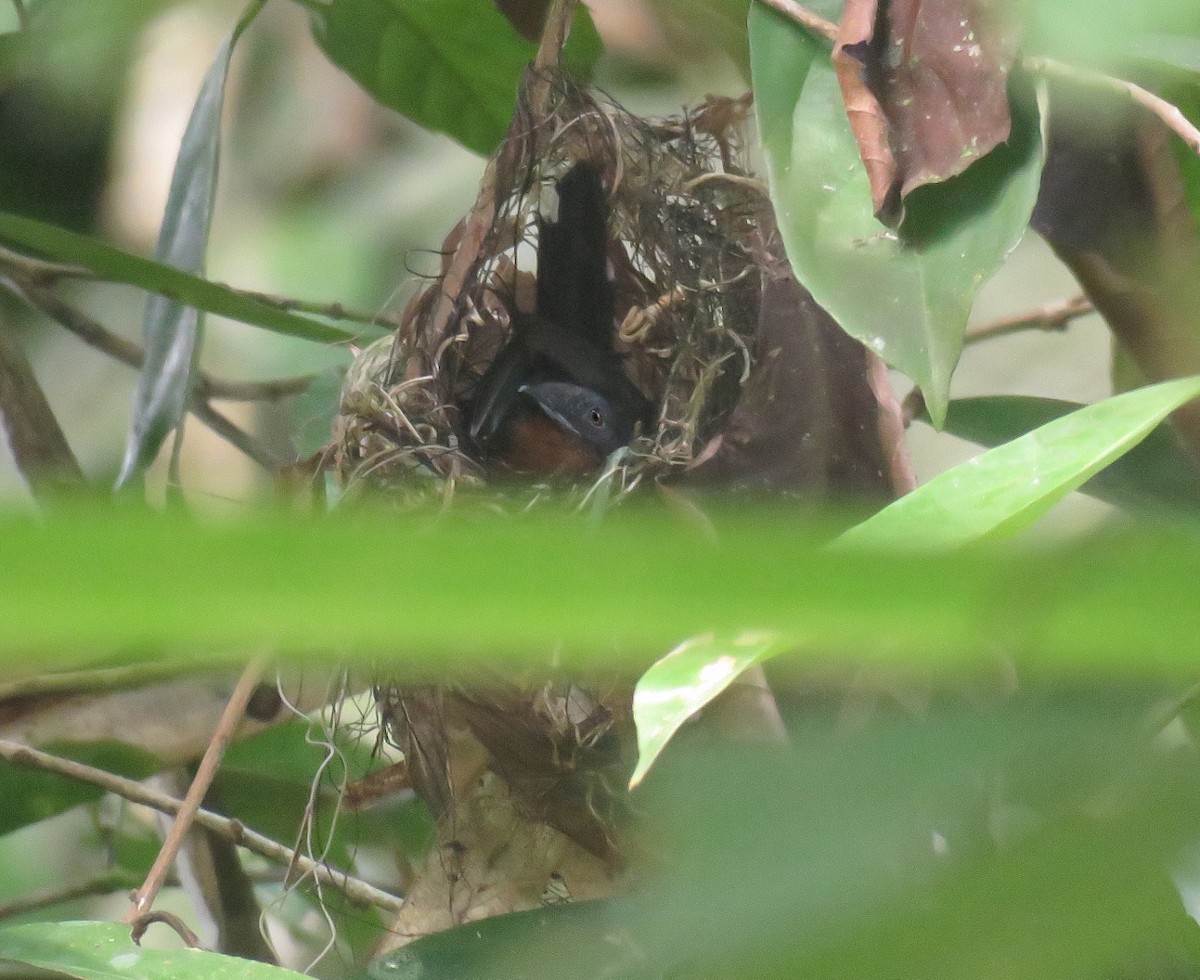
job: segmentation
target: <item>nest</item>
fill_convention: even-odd
[[[641,485],[687,471],[728,419],[751,372],[762,268],[769,259],[758,228],[767,205],[764,187],[747,174],[743,133],[750,100],[713,98],[680,116],[657,120],[640,119],[560,73],[529,70],[508,137],[491,162],[476,205],[444,242],[442,272],[409,299],[396,334],[366,349],[348,374],[330,456],[337,479],[346,491],[375,487],[405,505],[498,484],[464,448],[464,410],[489,363],[509,337],[511,311],[529,311],[533,305],[537,223],[544,193],[575,162],[586,158],[601,166],[610,195],[610,247],[619,325],[618,344],[631,378],[656,405],[656,424],[611,461],[583,494],[606,484],[614,501]]]

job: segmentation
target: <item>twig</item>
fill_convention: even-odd
[[[173,913],[161,910],[153,910],[139,915],[131,921],[131,939],[135,945],[140,945],[141,941],[150,925],[156,922],[166,924],[175,932],[188,948],[201,948],[199,937],[185,924],[181,918]]]
[[[47,287],[13,275],[0,272],[0,280],[13,292],[94,348],[135,369],[141,369],[146,354],[141,346],[117,335],[64,301]],[[236,401],[275,401],[301,393],[310,386],[316,376],[310,375],[264,381],[238,381],[223,379],[202,371],[196,377],[196,392],[201,398]]]
[[[83,898],[110,894],[130,888],[136,883],[128,872],[116,872],[90,880],[63,887],[40,890],[5,903],[0,904],[0,921],[30,912]]]
[[[20,472],[35,496],[82,488],[86,485],[83,473],[16,337],[6,322],[0,320],[0,419],[10,450]]]
[[[838,32],[838,28],[836,24],[808,10],[794,0],[759,0],[765,5],[784,15],[814,33],[836,43]]]
[[[179,675],[181,671],[178,666],[166,666],[150,664],[136,664],[122,666],[36,675],[13,681],[0,683],[0,702],[17,697],[34,697],[54,694],[96,692],[136,687]]]
[[[131,895],[132,908],[127,920],[133,924],[150,909],[193,822],[196,813],[215,775],[225,750],[243,719],[246,707],[266,667],[266,658],[260,655],[254,658],[244,669],[224,710],[170,831],[142,887]]]
[[[1200,130],[1189,121],[1175,105],[1134,83],[1099,72],[1074,66],[1046,57],[1026,57],[1021,60],[1022,67],[1033,73],[1056,78],[1094,88],[1100,88],[1123,95],[1153,114],[1170,130],[1178,135],[1194,153],[1200,154]]]
[[[1081,294],[1074,297],[1053,301],[1035,309],[1010,317],[997,319],[970,329],[964,334],[964,344],[971,344],[1031,329],[1046,331],[1059,331],[1065,329],[1071,321],[1095,311],[1095,307],[1087,297]]]
[[[267,305],[289,312],[297,311],[319,315],[331,319],[377,326],[384,326],[394,329],[400,326],[399,320],[381,311],[373,314],[348,308],[338,302],[326,303],[279,296],[255,291],[245,290],[222,284],[227,289],[243,297],[256,300]]]
[[[275,841],[245,827],[240,822],[200,808],[195,815],[195,823],[266,859],[285,866],[292,862],[301,870],[312,874],[323,883],[338,890],[352,901],[398,913],[403,904],[402,900],[346,873],[333,870]],[[14,765],[43,770],[94,785],[136,804],[140,804],[170,815],[178,814],[183,801],[106,771],[52,755],[11,740],[0,739],[0,757]]]
[[[202,423],[217,435],[224,439],[268,472],[273,472],[278,469],[282,461],[278,459],[256,439],[201,398],[193,398],[188,410]]]

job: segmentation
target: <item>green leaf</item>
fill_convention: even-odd
[[[637,731],[639,758],[630,780],[631,789],[639,784],[666,745],[682,725],[723,691],[752,665],[787,648],[788,644],[774,633],[744,633],[739,635],[718,637],[711,634],[685,641],[654,664],[637,682],[633,699],[633,713]]]
[[[359,335],[332,325],[274,307],[224,286],[121,250],[86,236],[17,215],[0,212],[0,239],[16,248],[37,253],[50,260],[87,268],[104,280],[128,284],[216,314],[257,326],[284,335],[321,343],[343,343],[357,339]]]
[[[1173,411],[1200,394],[1200,378],[1188,378],[1138,389],[1078,410],[1013,441],[989,451],[938,476],[844,533],[837,541],[837,546],[901,547],[923,549],[953,548],[990,537],[1007,536],[1033,524],[1053,505],[1140,442]]]
[[[43,922],[0,927],[0,959],[61,973],[84,980],[114,980],[119,977],[140,980],[156,977],[194,980],[305,980],[302,974],[274,966],[197,949],[162,950],[138,946],[131,941],[129,925],[100,922],[71,921],[67,922]]]
[[[203,81],[182,139],[168,195],[155,254],[157,262],[203,276],[218,176],[225,84],[234,45],[266,1],[254,0],[219,50]],[[118,488],[151,464],[168,435],[180,425],[188,406],[203,327],[202,310],[153,293],[147,299],[143,323],[145,358],[139,376],[123,462],[117,481]]]
[[[479,154],[490,154],[506,133],[522,74],[536,53],[537,44],[523,39],[492,3],[475,0],[336,0],[311,6],[315,38],[328,57],[364,87],[375,99],[428,129],[443,132]],[[580,5],[563,59],[579,77],[587,78],[601,51],[600,41],[585,8]]]
[[[1083,492],[1120,507],[1158,516],[1170,512],[1191,515],[1200,510],[1200,471],[1182,449],[1175,435],[1168,427],[1160,426],[1148,434],[1145,439],[1078,488]],[[1074,402],[1023,396],[988,396],[955,400],[950,403],[944,431],[988,447],[1002,445],[1085,406]]]
[[[804,649],[900,664],[964,669],[1001,647],[1049,672],[1135,670],[1194,675],[1200,612],[1192,591],[1200,575],[1200,538],[1193,524],[1112,536],[1049,552],[894,553],[828,549],[828,536],[799,515],[741,504],[729,512],[710,511],[720,540],[654,509],[620,508],[598,530],[578,516],[509,517],[459,510],[450,521],[437,514],[400,518],[395,512],[336,514],[310,521],[268,512],[210,527],[178,516],[127,508],[80,508],[38,522],[25,515],[0,516],[0,665],[37,659],[39,670],[86,665],[118,649],[178,665],[227,664],[251,648],[266,648],[288,658],[374,657],[386,650],[392,667],[477,669],[510,664],[623,665],[640,673],[664,650],[699,632],[774,631]]]
[[[762,3],[753,5],[749,21],[755,102],[772,195],[786,251],[798,278],[842,327],[923,388],[934,424],[941,424],[968,317],[977,292],[1022,238],[1036,199],[1044,153],[1037,112],[1030,106],[1014,105],[1011,139],[966,169],[960,177],[915,191],[907,200],[907,217],[899,238],[874,219],[867,176],[851,132],[826,45]]]

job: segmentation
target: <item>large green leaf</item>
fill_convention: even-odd
[[[936,425],[942,423],[952,373],[961,351],[963,334],[975,295],[1024,235],[1038,191],[1043,155],[1038,116],[1032,106],[1014,106],[1011,138],[952,180],[915,191],[906,202],[908,216],[899,237],[875,220],[867,176],[850,128],[826,44],[759,2],[752,7],[749,22],[755,103],[775,208],[786,250],[797,276],[842,327],[920,385]]]
[[[0,959],[53,971],[83,980],[148,980],[152,978],[175,978],[183,980],[304,980],[304,975],[266,964],[196,949],[163,950],[139,946],[130,941],[130,926],[115,923],[75,921],[71,922],[46,922],[0,927]]]
[[[180,663],[223,662],[263,646],[285,656],[368,656],[386,651],[396,665],[428,670],[551,660],[646,667],[663,651],[700,632],[774,631],[803,650],[885,658],[897,664],[966,666],[1004,646],[1047,671],[1115,670],[1194,672],[1200,608],[1191,592],[1200,575],[1200,543],[1192,527],[1134,533],[1048,552],[886,553],[827,549],[827,539],[796,515],[741,505],[735,513],[713,512],[720,541],[659,511],[620,509],[597,530],[580,517],[511,518],[458,512],[453,520],[366,513],[308,522],[273,512],[211,528],[175,515],[112,507],[68,512],[44,522],[17,515],[0,520],[0,655],[14,666],[36,657],[38,670],[86,663],[118,648]]]
[[[1142,441],[1082,485],[1080,490],[1114,505],[1153,515],[1175,512],[1191,515],[1200,510],[1200,471],[1182,449],[1177,438],[1168,427],[1160,426],[1149,433]],[[950,404],[944,431],[988,447],[999,446],[1084,407],[1080,403],[1025,396],[987,396],[954,400]]]
[[[225,85],[234,46],[241,34],[262,8],[266,0],[253,1],[217,54],[205,77],[183,135],[167,199],[155,254],[157,262],[201,276],[204,271],[218,175]],[[147,298],[143,322],[145,354],[136,389],[125,453],[117,485],[122,485],[151,464],[168,435],[180,425],[187,410],[203,327],[203,311],[152,292]]]
[[[1110,398],[1057,419],[1028,434],[989,451],[936,477],[840,536],[840,546],[897,546],[918,549],[950,548],[992,537],[1010,535],[1034,523],[1053,505],[1140,442],[1173,411],[1200,394],[1200,378],[1189,378],[1142,388]]]
[[[17,215],[0,212],[0,240],[16,248],[36,253],[51,260],[85,267],[102,279],[131,285],[222,316],[241,321],[288,336],[323,343],[354,341],[359,334],[304,316],[277,308],[221,285],[142,257],[133,255],[89,237]]]
[[[532,61],[537,45],[520,37],[509,21],[489,2],[474,0],[336,0],[311,4],[315,38],[328,56],[378,100],[427,128],[447,134],[478,153],[489,154],[505,135],[514,106],[517,89],[526,65]],[[600,42],[584,7],[579,7],[564,57],[579,76],[586,77],[600,52]]]

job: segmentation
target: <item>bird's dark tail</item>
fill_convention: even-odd
[[[575,164],[558,182],[558,208],[557,221],[539,221],[537,292],[537,313],[563,330],[581,335],[602,350],[613,350],[615,304],[607,267],[608,225],[608,206],[599,166],[584,160]]]

